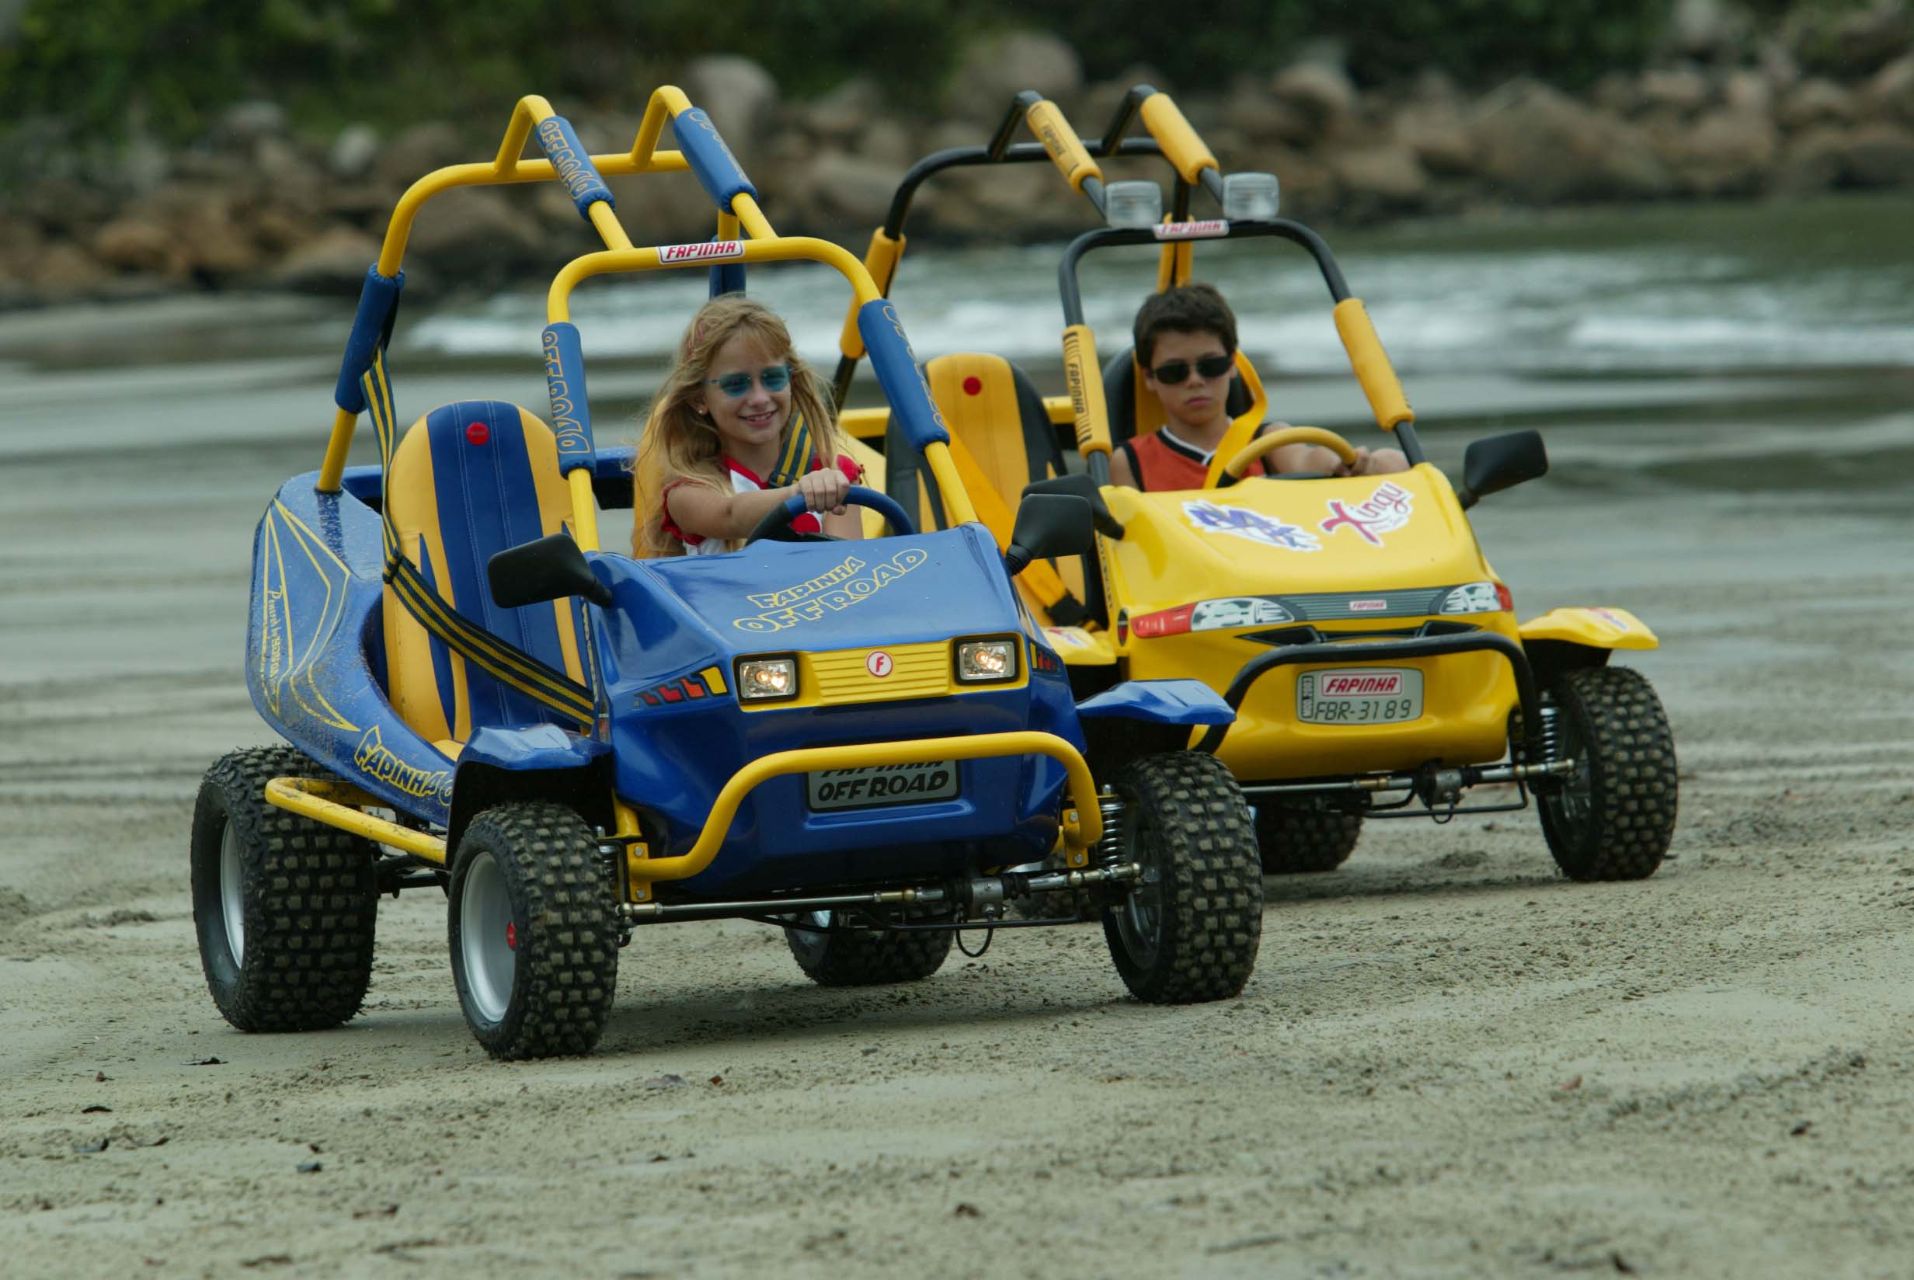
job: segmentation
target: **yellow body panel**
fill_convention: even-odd
[[[1130,619],[1198,601],[1258,596],[1307,597],[1323,612],[1310,618],[1151,637],[1126,627],[1114,646],[1129,679],[1193,677],[1222,692],[1245,663],[1270,649],[1251,635],[1286,626],[1314,625],[1332,641],[1401,633],[1428,620],[1427,613],[1364,616],[1359,607],[1392,592],[1412,592],[1494,580],[1445,476],[1425,463],[1402,475],[1302,481],[1251,479],[1226,489],[1153,494],[1112,487],[1102,491],[1113,515],[1127,527],[1124,539],[1099,540],[1112,601],[1122,602]],[[1490,762],[1502,756],[1517,690],[1505,659],[1482,652],[1424,659],[1318,664],[1274,669],[1253,686],[1218,754],[1241,780],[1258,781],[1413,768],[1433,760],[1450,764]],[[1296,719],[1296,676],[1303,671],[1377,665],[1423,671],[1423,715],[1410,723],[1355,726],[1303,724]],[[1393,526],[1365,535],[1337,514],[1366,511],[1386,484],[1407,496],[1392,509]],[[1453,619],[1516,638],[1512,614],[1492,611]]]
[[[1648,626],[1626,609],[1603,607],[1567,607],[1556,609],[1521,624],[1520,634],[1523,641],[1563,641],[1600,649],[1651,650],[1659,646],[1659,639]]]

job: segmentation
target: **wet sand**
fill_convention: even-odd
[[[1271,880],[1260,966],[1241,999],[1193,1008],[1146,1008],[1127,999],[1095,926],[1017,932],[915,986],[840,993],[805,981],[774,931],[738,922],[641,929],[623,956],[617,1009],[595,1057],[517,1066],[487,1060],[461,1023],[446,957],[443,901],[423,892],[382,903],[374,984],[364,1014],[332,1034],[243,1037],[219,1020],[200,975],[187,892],[186,835],[198,774],[225,749],[266,740],[240,678],[250,529],[278,478],[318,462],[324,373],[253,359],[221,416],[180,382],[6,372],[0,441],[0,1255],[13,1275],[465,1274],[481,1266],[555,1275],[865,1274],[978,1275],[1908,1275],[1914,1242],[1914,571],[1908,561],[1906,410],[1857,411],[1804,432],[1691,423],[1672,434],[1667,410],[1551,430],[1556,476],[1478,507],[1475,525],[1524,616],[1564,603],[1621,604],[1657,628],[1666,647],[1638,659],[1669,707],[1683,768],[1681,818],[1670,863],[1642,884],[1575,886],[1556,876],[1533,815],[1370,824],[1351,863],[1333,875]],[[1465,436],[1436,426],[1433,451],[1453,460]],[[176,424],[191,448],[155,439],[154,423]]]

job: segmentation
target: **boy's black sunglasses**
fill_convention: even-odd
[[[1151,370],[1152,377],[1161,384],[1178,385],[1186,381],[1192,366],[1192,362],[1180,359],[1167,361]],[[1203,379],[1213,379],[1222,376],[1233,368],[1233,357],[1229,355],[1213,355],[1199,358],[1194,363],[1195,370]]]

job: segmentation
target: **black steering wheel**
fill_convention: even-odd
[[[791,529],[792,522],[807,511],[805,500],[801,494],[794,494],[761,519],[744,541],[747,546],[760,540],[798,541],[821,536],[798,533]],[[914,524],[900,505],[884,493],[853,484],[847,491],[844,505],[865,507],[875,511],[884,518],[893,534],[909,535],[915,532]]]

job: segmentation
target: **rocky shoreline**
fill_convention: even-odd
[[[1833,190],[1914,188],[1914,40],[1903,8],[1888,4],[1847,32],[1839,59],[1806,65],[1783,39],[1752,40],[1725,20],[1677,34],[1664,63],[1630,74],[1612,73],[1581,94],[1518,77],[1486,91],[1466,91],[1432,71],[1396,85],[1361,90],[1331,53],[1213,91],[1179,89],[1142,66],[1110,83],[1086,83],[1074,51],[1051,37],[1013,33],[973,46],[957,79],[966,92],[938,116],[902,114],[872,81],[854,78],[817,100],[786,102],[768,73],[746,59],[720,55],[691,62],[676,80],[709,112],[763,193],[766,211],[781,232],[823,235],[861,249],[909,163],[937,148],[982,144],[1017,90],[1035,88],[1059,103],[1086,138],[1100,134],[1130,83],[1168,88],[1226,168],[1277,172],[1287,214],[1332,224],[1598,202],[1799,196]],[[193,146],[175,150],[135,141],[16,185],[0,200],[0,308],[83,298],[123,298],[188,288],[355,292],[404,186],[435,166],[487,158],[505,121],[423,121],[386,137],[361,124],[324,139],[299,134],[276,104],[260,101],[231,108]],[[544,276],[571,244],[590,245],[563,190],[546,184],[530,193],[491,188],[436,202],[416,226],[406,257],[411,289],[432,293]],[[1088,215],[1045,164],[948,173],[919,195],[909,230],[917,240],[1036,239],[1082,228]],[[621,215],[640,242],[670,242],[709,235],[709,206],[693,180],[620,182]],[[596,153],[629,147],[643,103],[613,113],[557,103]]]

